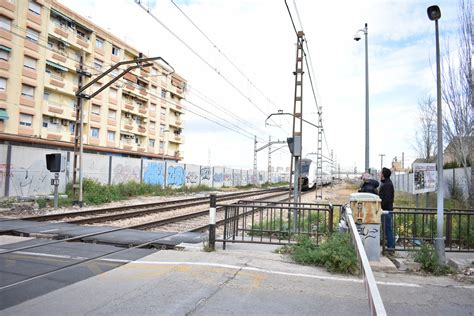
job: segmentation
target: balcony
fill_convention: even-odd
[[[126,150],[137,151],[137,145],[133,139],[129,140],[121,140],[120,143],[120,148]]]
[[[58,64],[58,65],[74,71],[76,70],[76,66],[77,62],[76,61],[72,59],[74,54],[69,55],[65,50],[61,50],[54,49],[50,50],[46,50],[46,59]]]
[[[185,154],[181,151],[177,150],[178,151],[174,151],[174,157],[177,159],[183,159],[184,155]]]
[[[177,144],[182,144],[184,141],[184,137],[180,135],[170,135],[169,140],[170,142],[179,143]]]

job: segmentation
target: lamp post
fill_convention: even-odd
[[[440,60],[439,37],[438,21],[441,17],[441,12],[438,6],[434,5],[427,8],[427,14],[430,20],[435,22],[436,50],[437,85],[437,149],[438,147],[437,161],[437,236],[435,240],[435,247],[438,257],[439,263],[444,264],[445,262],[445,250],[443,233],[444,225],[444,199],[443,176],[443,150],[442,119],[441,96],[441,79]]]
[[[365,115],[366,113],[365,136],[365,171],[369,173],[369,89],[368,66],[368,30],[367,23],[365,23],[365,27],[357,31],[354,37],[354,41],[359,41],[361,38],[359,34],[363,32],[365,36],[365,94],[366,108]]]

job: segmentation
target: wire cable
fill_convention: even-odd
[[[267,116],[268,114],[263,111],[261,107],[260,107],[254,102],[253,102],[251,98],[247,96],[225,76],[215,67],[212,65],[194,49],[167,26],[162,22],[146,8],[139,1],[135,2],[147,13],[158,23],[176,39],[189,50],[199,59],[206,65],[215,72],[230,86],[239,94],[260,111],[263,115]]]

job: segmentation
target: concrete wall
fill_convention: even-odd
[[[167,161],[104,155],[84,153],[83,160],[83,177],[93,179],[103,184],[116,184],[132,181],[164,186],[174,187],[203,185],[218,188],[224,186],[243,186],[250,183],[255,184],[257,179],[253,174],[253,170],[234,169],[221,167],[210,167],[191,164],[183,164]],[[67,183],[72,182],[73,152],[64,150],[54,150],[22,146],[0,144],[0,197],[29,197],[52,194],[54,188],[51,184],[51,180],[55,175],[47,170],[45,155],[51,153],[61,153],[66,162],[64,171],[60,173],[59,192],[64,194]],[[260,171],[258,175],[259,183],[267,182],[267,171]],[[278,180],[283,178],[277,174],[272,174],[272,179]],[[8,163],[8,149],[10,145],[10,161]]]
[[[453,185],[458,189],[462,191],[464,199],[467,199],[469,195],[468,188],[468,181],[471,182],[471,168],[467,168],[468,172],[468,178],[466,179],[463,167],[455,169],[449,169],[443,170],[443,176],[444,180],[443,184],[444,192],[445,197],[450,198]],[[413,193],[413,173],[410,174],[404,174],[392,175],[391,179],[394,185],[396,191],[400,192],[404,192]]]

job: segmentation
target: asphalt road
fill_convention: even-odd
[[[1,315],[205,315],[369,315],[367,295],[361,279],[353,276],[332,275],[319,268],[296,265],[283,256],[272,252],[269,247],[255,245],[241,246],[229,245],[229,250],[207,253],[189,248],[184,251],[161,251],[98,275],[35,298],[1,311]],[[376,273],[376,279],[388,315],[474,315],[474,285],[458,282],[449,277],[431,277],[402,273]]]

